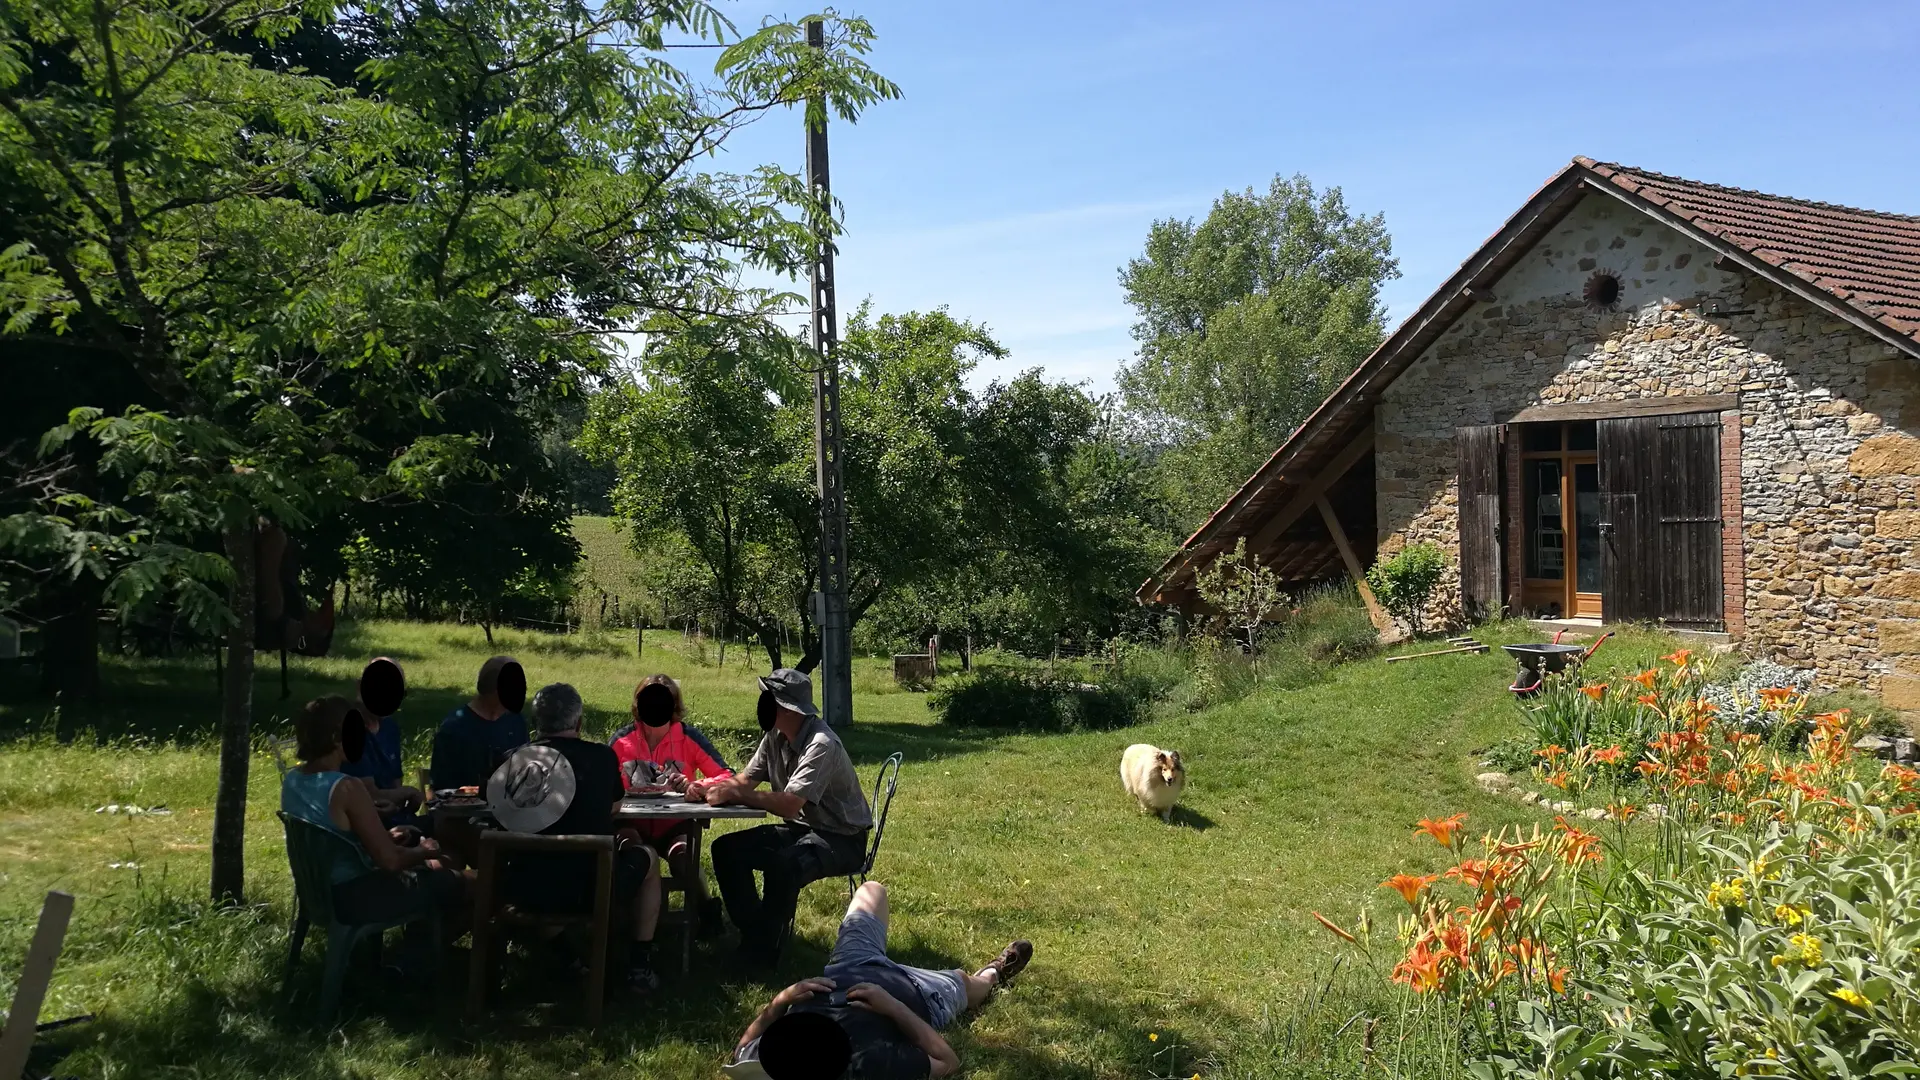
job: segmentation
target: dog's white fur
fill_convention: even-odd
[[[1137,800],[1143,812],[1157,813],[1164,821],[1171,821],[1171,812],[1185,788],[1186,777],[1179,753],[1146,744],[1134,744],[1124,751],[1120,767],[1120,775],[1126,792]]]

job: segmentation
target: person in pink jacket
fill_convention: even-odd
[[[692,800],[701,800],[712,782],[731,779],[734,774],[718,750],[698,728],[684,723],[684,701],[677,682],[663,673],[647,677],[636,688],[632,705],[632,722],[616,733],[611,741],[628,792],[666,789],[682,793]],[[699,823],[681,819],[634,822],[629,826],[667,859],[675,877],[689,884],[691,902],[701,904],[702,920],[717,927],[718,906],[709,903],[700,869],[692,863],[691,839]]]

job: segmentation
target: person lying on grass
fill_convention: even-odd
[[[584,705],[578,692],[568,684],[550,684],[536,692],[529,708],[539,739],[513,753],[488,782],[488,805],[499,824],[510,831],[551,835],[615,836],[614,817],[624,793],[618,762],[610,747],[579,737]],[[532,852],[513,855],[502,871],[503,897],[528,912],[591,912],[597,873],[591,854]],[[659,985],[649,957],[662,902],[659,860],[651,848],[636,839],[619,845],[614,862],[613,901],[628,912],[632,938],[626,984],[631,991],[645,994]]]
[[[810,881],[856,873],[862,868],[873,817],[846,749],[813,705],[810,678],[795,669],[781,669],[759,679],[758,722],[765,735],[744,770],[735,779],[689,785],[689,797],[703,796],[709,805],[744,804],[767,811],[787,820],[723,835],[712,844],[714,872],[729,916],[741,932],[739,962],[750,967],[774,967],[792,923],[799,893]],[[756,889],[754,871],[764,874],[764,893]],[[755,791],[765,781],[772,790]]]
[[[939,1032],[966,1010],[980,1008],[997,988],[1025,968],[1034,952],[1031,943],[1019,939],[973,975],[959,969],[939,971],[908,967],[887,957],[888,901],[884,885],[869,881],[859,888],[847,910],[821,978],[803,980],[781,991],[755,1018],[740,1040],[727,1073],[734,1077],[765,1077],[771,1080],[881,1080],[947,1076],[959,1070],[959,1058]]]
[[[721,754],[699,729],[684,722],[684,702],[677,682],[663,673],[646,677],[635,690],[630,722],[610,740],[628,792],[675,791],[692,800],[703,800],[706,788],[715,782],[733,779],[733,773]],[[709,904],[703,875],[694,863],[692,844],[700,824],[687,819],[631,822],[620,831],[649,844],[668,861],[676,879],[688,885],[691,902],[701,914],[704,929],[718,929],[718,912]]]
[[[310,701],[295,720],[296,751],[301,763],[283,776],[281,808],[285,814],[326,830],[347,841],[330,868],[334,911],[348,923],[390,922],[438,907],[445,913],[457,914],[465,904],[471,874],[430,839],[416,839],[404,829],[389,829],[380,818],[368,787],[340,770],[349,750],[344,741],[365,730],[364,721],[345,697],[331,696]],[[403,846],[402,840],[414,840],[413,846]]]

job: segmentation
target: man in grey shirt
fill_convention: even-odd
[[[712,845],[714,872],[730,917],[740,930],[742,959],[756,965],[773,966],[791,929],[799,891],[813,880],[858,872],[863,860],[873,815],[843,744],[814,708],[809,677],[794,669],[782,669],[760,679],[759,723],[766,733],[744,770],[732,780],[689,784],[688,796],[716,805],[736,803],[757,807],[786,819],[783,823],[760,826],[720,837]],[[756,891],[754,871],[764,876],[764,888]],[[770,791],[755,790],[765,781]]]

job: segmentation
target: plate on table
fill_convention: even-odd
[[[650,785],[635,788],[629,792],[627,797],[638,799],[655,799],[662,800],[679,798],[681,793],[668,788],[655,785]]]

